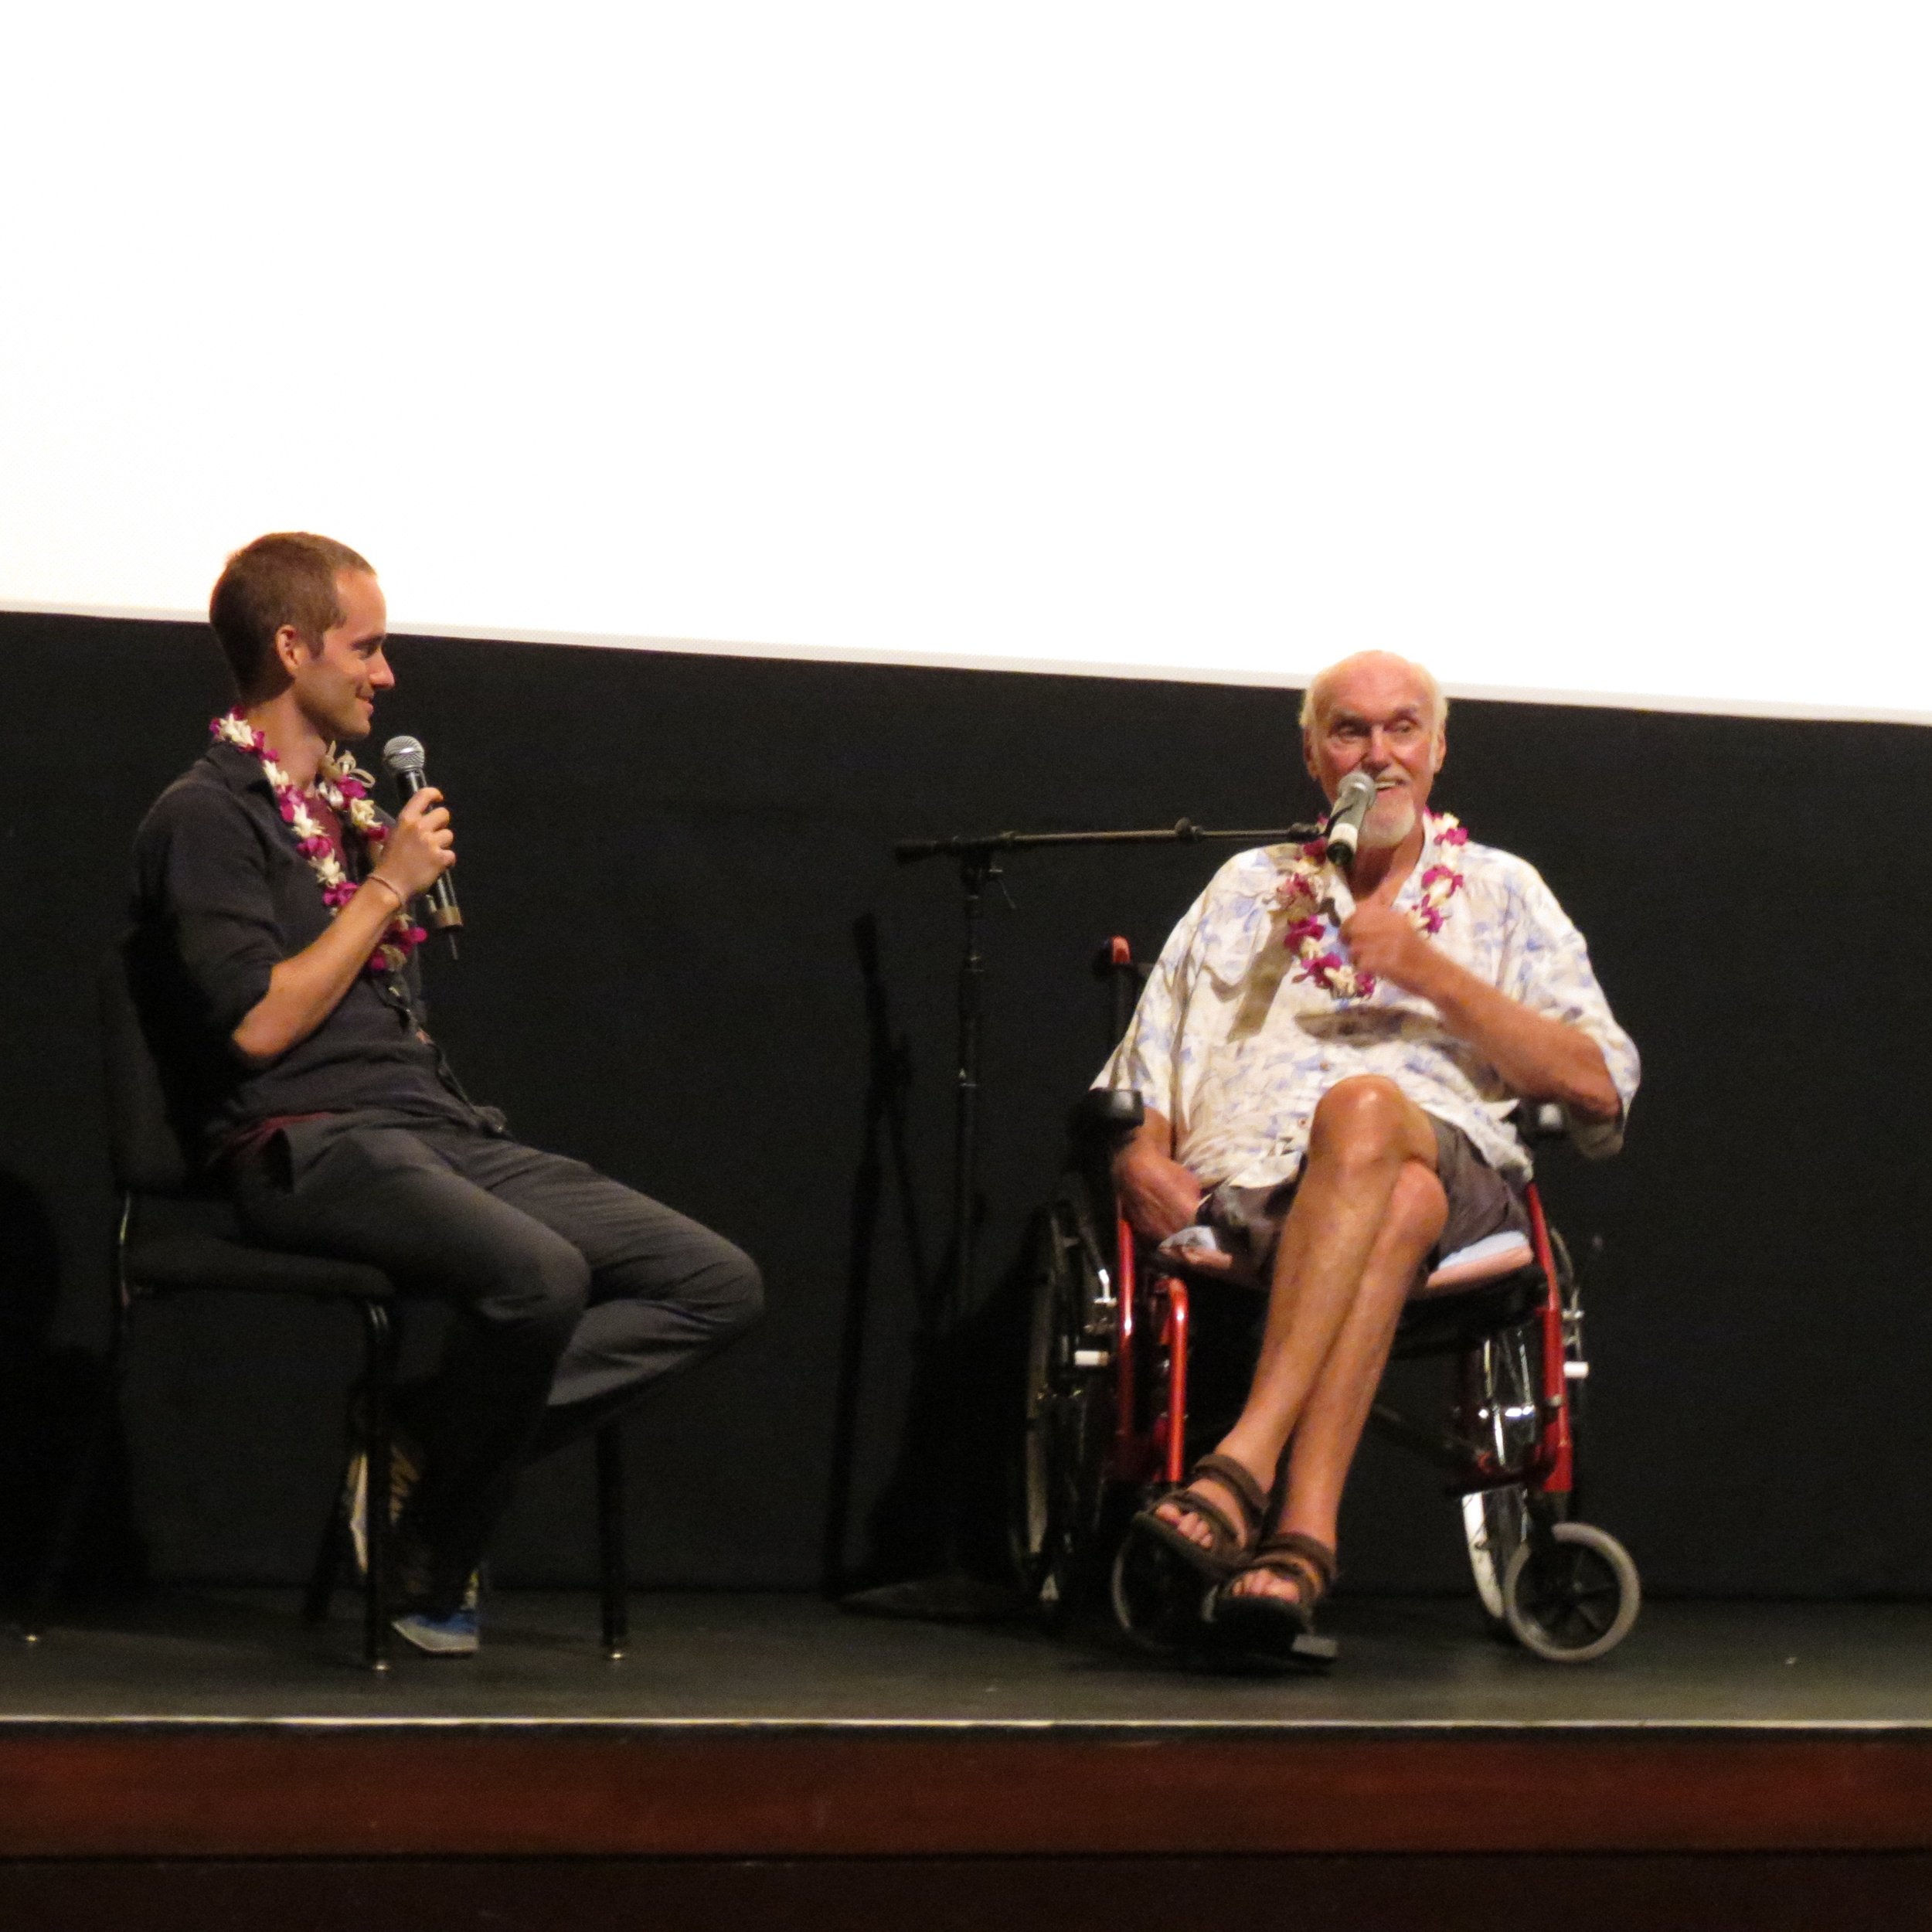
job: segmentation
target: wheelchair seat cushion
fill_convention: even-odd
[[[1468,1244],[1444,1257],[1427,1277],[1425,1285],[1429,1291],[1445,1291],[1472,1287],[1511,1274],[1532,1264],[1534,1250],[1527,1234],[1514,1230],[1503,1230]]]
[[[1398,1359],[1466,1352],[1489,1335],[1531,1319],[1543,1299],[1546,1284],[1540,1269],[1531,1265],[1458,1289],[1411,1297],[1403,1311],[1391,1355]]]

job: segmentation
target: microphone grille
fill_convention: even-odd
[[[385,766],[393,774],[423,771],[425,765],[425,753],[422,744],[415,737],[404,735],[391,738],[383,747],[383,757]]]

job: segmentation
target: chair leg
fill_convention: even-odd
[[[46,1554],[31,1587],[18,1628],[22,1638],[29,1644],[37,1641],[50,1617],[61,1585],[64,1582],[88,1506],[93,1498],[117,1411],[126,1313],[117,1306],[103,1367],[100,1393],[78,1462],[66,1488]]]
[[[302,1613],[305,1621],[315,1625],[327,1621],[335,1585],[342,1573],[348,1535],[347,1513],[349,1499],[339,1487],[332,1496],[331,1505],[319,1540],[315,1562],[304,1595]],[[351,1443],[351,1452],[363,1445]]]
[[[372,1672],[385,1672],[389,1668],[390,1631],[389,1621],[393,1538],[389,1519],[393,1393],[396,1352],[394,1332],[386,1304],[369,1299],[361,1303],[366,1329],[366,1535],[368,1561],[364,1607],[364,1662]]]
[[[608,1423],[597,1431],[595,1438],[599,1547],[601,1577],[603,1641],[607,1656],[614,1662],[624,1656],[628,1635],[622,1432],[618,1424]]]

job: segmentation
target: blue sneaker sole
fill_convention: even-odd
[[[416,1613],[392,1618],[391,1628],[404,1641],[428,1655],[451,1657],[474,1655],[479,1648],[478,1624],[474,1612],[461,1611],[440,1619]]]

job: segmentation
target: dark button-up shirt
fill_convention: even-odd
[[[480,1116],[457,1090],[423,1024],[414,960],[401,975],[361,973],[320,1027],[267,1066],[251,1066],[232,1043],[235,1028],[267,992],[273,968],[321,937],[331,921],[318,881],[283,820],[260,763],[240,749],[218,743],[160,797],[140,826],[134,844],[133,968],[138,996],[183,1125],[213,1155],[269,1118],[370,1109],[476,1125]],[[352,871],[362,869],[359,839],[348,834]]]

